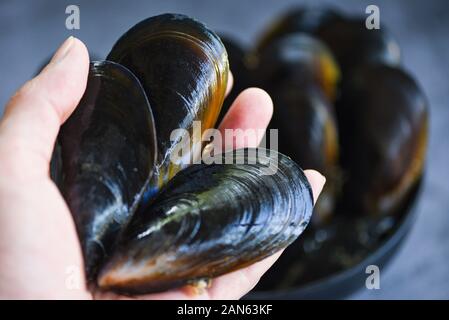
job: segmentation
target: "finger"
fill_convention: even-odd
[[[223,139],[221,142],[224,150],[228,150],[249,147],[257,147],[262,139],[273,114],[273,104],[271,98],[264,90],[257,88],[248,88],[241,93],[236,99],[223,119],[219,127],[219,130]]]
[[[228,95],[232,89],[233,85],[233,75],[231,71],[229,71],[228,74],[228,79],[227,86],[225,94],[225,97],[228,96]]]
[[[311,186],[315,204],[318,199],[319,195],[321,192],[325,184],[326,180],[326,178],[317,171],[316,170],[312,170],[308,169],[310,170],[304,170],[304,174],[305,174]]]
[[[70,36],[57,51],[50,62],[37,77],[28,82],[14,95],[6,106],[4,115],[0,125],[0,146],[1,154],[13,154],[16,161],[24,162],[21,170],[26,174],[33,172],[47,174],[54,143],[60,126],[70,115],[83,95],[86,86],[89,66],[89,59],[86,46],[79,40]]]

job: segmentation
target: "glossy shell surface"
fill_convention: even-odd
[[[172,14],[164,14],[149,18],[137,24],[122,36],[113,47],[107,59],[122,64],[133,72],[142,83],[152,108],[155,120],[158,144],[158,156],[153,176],[146,196],[151,197],[165,183],[189,162],[199,157],[202,148],[201,135],[205,130],[214,127],[222,105],[227,84],[228,70],[228,63],[226,50],[217,35],[201,23],[184,15]],[[190,146],[191,153],[175,162],[171,157],[176,149],[180,149],[183,145]],[[194,121],[200,121],[201,129],[197,134],[193,132]]]
[[[126,68],[111,62],[92,62],[90,68],[87,88],[82,99],[74,112],[61,128],[52,165],[53,174],[73,215],[82,245],[89,277],[95,274],[105,255],[109,253],[120,229],[127,221],[136,208],[151,174],[156,155],[156,144],[153,117],[144,92],[138,81]]]
[[[226,164],[194,165],[183,170],[168,183],[144,212],[135,216],[123,233],[115,254],[102,270],[98,281],[100,288],[129,293],[139,293],[167,289],[201,279],[214,277],[248,265],[270,255],[294,241],[306,226],[311,216],[313,205],[312,191],[301,169],[289,158],[276,152],[262,149],[244,149],[222,155],[224,164],[229,155],[235,164]],[[273,165],[277,166],[273,174],[266,174]],[[251,165],[248,159],[255,160]]]

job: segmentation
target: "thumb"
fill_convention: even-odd
[[[33,79],[27,82],[11,99],[5,108],[5,112],[0,124],[0,153],[2,157],[2,167],[9,172],[17,173],[28,178],[32,175],[48,175],[48,167],[56,138],[61,124],[67,119],[77,105],[83,94],[86,86],[89,66],[89,59],[87,49],[81,41],[73,37],[69,37],[56,52],[49,64]],[[5,158],[12,159],[8,163]]]

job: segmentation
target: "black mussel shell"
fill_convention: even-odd
[[[206,278],[212,278],[248,265],[264,258],[285,247],[297,238],[306,226],[311,216],[313,204],[312,192],[307,180],[299,166],[289,158],[274,151],[263,149],[242,149],[219,156],[223,164],[193,165],[180,172],[161,189],[144,212],[135,215],[121,236],[114,254],[101,271],[98,280],[99,288],[132,294],[164,290]],[[231,160],[233,164],[226,164],[226,160]]]
[[[312,168],[324,174],[328,180],[314,208],[313,223],[319,224],[328,220],[331,216],[335,207],[336,199],[339,189],[340,181],[338,165],[339,157],[339,146],[337,126],[337,122],[333,106],[328,100],[320,88],[313,84],[304,84],[289,82],[274,90],[269,92],[276,107],[269,128],[278,130],[278,150],[282,153],[287,154],[303,168]]]
[[[377,63],[386,64],[394,66],[400,64],[400,50],[399,45],[386,28],[382,25],[380,29],[367,29],[365,18],[346,18],[332,20],[325,24],[314,34],[323,41],[330,49],[335,56],[342,70],[345,74],[359,65],[366,63]]]
[[[201,133],[214,126],[222,105],[227,84],[228,62],[225,48],[217,35],[201,23],[186,16],[177,14],[164,14],[149,18],[137,24],[122,36],[113,47],[107,59],[122,64],[133,72],[141,82],[151,105],[156,124],[158,155],[154,172],[146,197],[150,197],[167,181],[181,169],[200,155],[202,146]],[[190,144],[191,155],[174,159],[174,150],[185,144]],[[201,121],[201,131],[199,135],[192,133],[194,121]],[[186,137],[192,137],[192,142]]]
[[[73,215],[82,245],[88,277],[92,279],[103,259],[110,251],[119,231],[135,210],[151,174],[156,155],[156,142],[153,118],[147,98],[139,82],[129,70],[112,62],[91,62],[86,91],[75,111],[63,125],[59,134],[52,162],[52,173]]]
[[[257,67],[254,72],[260,86],[268,92],[272,98],[275,106],[272,120],[268,128],[278,130],[278,148],[280,152],[287,154],[303,168],[313,168],[323,173],[327,178],[327,183],[314,210],[313,221],[317,224],[328,220],[333,211],[339,184],[338,164],[339,150],[338,135],[334,107],[331,102],[335,99],[339,77],[339,69],[331,53],[321,41],[303,33],[291,33],[275,39],[262,50],[257,53]],[[273,143],[271,136],[267,136],[271,149]]]
[[[247,60],[247,53],[243,46],[234,39],[228,36],[220,35],[220,38],[226,49],[228,56],[230,69],[233,75],[233,85],[231,90],[227,97],[225,98],[217,123],[221,122],[232,104],[240,93],[245,89],[253,86],[253,81],[251,71],[246,60]]]
[[[330,8],[322,8],[318,7],[314,8],[308,7],[302,8],[294,8],[289,10],[274,22],[269,27],[262,35],[256,47],[256,51],[262,51],[275,40],[289,34],[301,32],[302,33],[315,34],[322,26],[331,22],[332,21],[343,19],[341,15],[337,10]]]
[[[269,91],[274,88],[283,86],[287,83],[294,83],[298,86],[308,85],[312,83],[319,85],[330,101],[334,100],[336,96],[337,87],[340,77],[340,73],[339,68],[332,54],[321,41],[311,36],[304,33],[292,33],[275,39],[262,50],[252,57],[255,61],[256,69],[254,73],[259,85]]]
[[[404,71],[394,67],[383,65],[364,65],[355,70],[343,87],[341,100],[336,107],[340,133],[342,164],[346,181],[343,192],[344,196],[342,210],[349,212],[371,214],[382,214],[393,213],[407,193],[422,174],[426,152],[428,128],[428,107],[426,98],[416,82]]]

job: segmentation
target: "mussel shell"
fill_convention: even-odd
[[[277,20],[270,25],[268,29],[262,35],[256,47],[257,52],[263,51],[270,44],[277,39],[292,33],[302,33],[315,34],[322,26],[331,22],[332,21],[343,19],[341,15],[337,10],[330,8],[306,8],[296,8],[288,10],[285,14],[281,15]]]
[[[319,87],[313,84],[289,83],[284,84],[275,90],[269,91],[276,107],[269,128],[278,130],[278,150],[282,153],[287,154],[303,168],[312,168],[319,171],[326,176],[327,180],[325,187],[318,200],[314,209],[313,222],[319,224],[327,221],[335,209],[336,197],[339,191],[340,179],[338,166],[339,156],[339,147],[337,122],[333,106],[328,100]]]
[[[114,255],[104,267],[99,275],[98,284],[100,288],[133,294],[164,290],[189,283],[198,279],[211,278],[246,266],[264,258],[285,247],[297,238],[306,226],[312,213],[313,201],[312,192],[307,180],[299,166],[289,158],[274,151],[263,149],[243,149],[222,155],[222,164],[204,164],[191,166],[180,172],[166,184],[142,214],[135,215],[121,236],[120,240]],[[277,165],[277,171],[269,171],[263,171],[273,165]],[[226,159],[231,159],[234,164],[226,164]]]
[[[282,86],[286,83],[294,83],[298,86],[306,86],[313,83],[318,84],[331,102],[335,99],[340,76],[339,68],[332,54],[326,46],[319,40],[311,36],[304,33],[292,33],[275,39],[262,50],[257,53],[257,57],[253,58],[257,61],[257,67],[255,73],[260,85],[268,90]]]
[[[258,64],[255,73],[260,82],[260,86],[268,92],[272,98],[275,108],[269,128],[278,130],[278,151],[287,154],[303,168],[312,168],[318,170],[327,177],[327,183],[315,207],[313,218],[314,223],[320,223],[326,221],[332,214],[336,200],[339,182],[338,166],[339,154],[338,134],[334,108],[331,102],[336,97],[337,85],[339,81],[339,69],[329,50],[317,39],[303,33],[291,33],[275,39],[258,53]],[[273,142],[269,136],[271,149]]]
[[[342,70],[345,74],[361,64],[370,63],[380,63],[394,66],[400,64],[400,50],[399,45],[387,29],[383,26],[379,29],[367,29],[365,18],[348,18],[331,20],[320,28],[315,34],[319,38],[327,45],[335,56]]]
[[[137,24],[122,36],[117,42],[108,56],[108,60],[117,62],[125,66],[133,72],[141,82],[144,88],[151,105],[156,123],[158,154],[154,173],[147,196],[151,196],[167,181],[189,162],[199,157],[201,150],[201,133],[198,138],[192,131],[193,121],[201,121],[202,132],[214,126],[222,105],[227,84],[228,68],[228,63],[226,51],[218,36],[203,24],[186,16],[177,14],[164,14],[149,18]],[[179,145],[188,143],[186,137],[192,137],[191,150],[192,154],[183,158],[177,163],[171,158],[172,153]],[[177,135],[172,136],[173,129],[185,129],[184,134],[177,130]]]
[[[338,159],[338,135],[335,115],[333,106],[328,101],[320,89],[314,85],[297,85],[294,83],[289,83],[276,90],[271,92],[272,98],[276,106],[276,110],[273,114],[273,118],[269,128],[278,128],[279,140],[279,151],[286,154],[299,163],[301,167],[308,168],[313,168],[320,171],[325,171],[328,167],[337,163]]]
[[[125,224],[136,208],[151,174],[156,155],[156,142],[153,118],[147,98],[139,82],[129,70],[112,62],[91,62],[86,91],[78,106],[62,127],[58,137],[57,144],[53,157],[52,168],[53,175],[73,215],[84,254],[88,277],[93,278],[102,260],[110,251],[122,225]]]
[[[393,213],[404,197],[421,175],[425,159],[428,129],[428,109],[426,97],[411,76],[401,69],[384,65],[363,65],[356,69],[343,87],[342,98],[336,107],[340,132],[342,163],[346,180],[343,192],[343,211],[358,214],[384,214]]]

